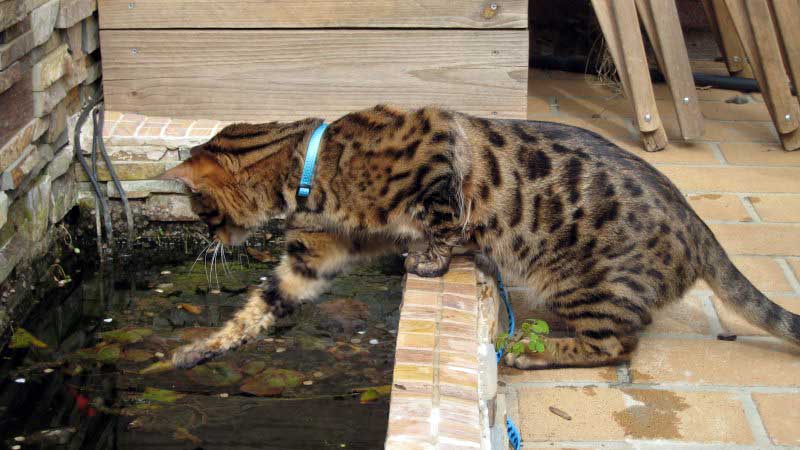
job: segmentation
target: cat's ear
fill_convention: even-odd
[[[220,185],[220,183],[227,179],[228,175],[225,169],[212,157],[204,153],[199,153],[194,155],[180,164],[162,174],[158,179],[165,180],[178,180],[182,182],[191,190],[195,192],[199,191],[204,188],[213,188]]]

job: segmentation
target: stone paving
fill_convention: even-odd
[[[524,371],[502,368],[500,378],[511,416],[520,428],[525,448],[657,448],[748,449],[800,448],[800,349],[787,345],[751,326],[720,304],[706,285],[699,282],[681,302],[657,313],[630,364],[607,368]],[[760,95],[745,95],[749,103],[737,104],[726,102],[740,93],[716,89],[699,89],[706,126],[705,138],[687,143],[681,142],[668,90],[664,85],[655,86],[660,111],[672,143],[661,153],[646,153],[639,148],[628,102],[594,80],[576,74],[532,71],[529,83],[529,118],[577,124],[601,133],[655,165],[675,182],[732,256],[735,264],[772,300],[800,314],[800,152],[783,152]],[[525,290],[511,287],[517,316],[537,317],[542,314],[524,308]],[[736,342],[719,341],[716,336],[723,331],[738,334]],[[569,421],[549,411],[554,406],[572,416]]]

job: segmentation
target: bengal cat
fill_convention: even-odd
[[[291,123],[235,124],[225,128],[209,141],[192,149],[190,158],[163,176],[181,180],[191,189],[194,210],[208,225],[213,238],[231,246],[241,243],[252,230],[279,214],[287,217],[286,253],[269,280],[250,293],[246,306],[216,334],[179,349],[172,358],[174,365],[185,369],[240,345],[276,319],[291,313],[298,303],[316,298],[334,277],[356,261],[386,252],[399,252],[410,243],[424,243],[425,250],[407,255],[406,270],[429,278],[446,272],[454,246],[471,242],[497,264],[503,274],[523,280],[545,304],[574,329],[574,337],[549,339],[545,352],[508,356],[505,363],[524,369],[569,366],[597,366],[628,360],[638,341],[637,333],[651,322],[651,311],[680,298],[699,277],[707,281],[718,296],[751,322],[789,341],[800,344],[800,318],[770,301],[738,271],[712,233],[670,181],[650,165],[593,132],[563,124],[533,121],[485,119],[434,107],[410,111],[383,105],[348,114],[331,123],[323,136],[309,197],[296,196],[310,134],[324,121],[312,118]]]

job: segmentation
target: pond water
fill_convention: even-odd
[[[24,320],[15,324],[14,335],[0,358],[0,439],[6,448],[81,449],[318,449],[331,448],[367,449],[382,448],[388,419],[388,386],[391,382],[402,278],[402,260],[393,257],[381,259],[337,279],[329,293],[313,304],[303,305],[297,313],[237,351],[196,368],[143,375],[139,372],[166,357],[178,346],[210,333],[232,315],[244,301],[245,289],[270,272],[280,252],[280,238],[266,237],[261,248],[251,254],[227,252],[227,269],[208,274],[202,257],[192,268],[197,253],[181,245],[136,252],[137,256],[120,256],[99,266],[92,257],[73,256],[52,269],[53,285],[31,301],[38,302]]]

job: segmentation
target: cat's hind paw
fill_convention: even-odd
[[[432,252],[410,252],[405,260],[405,268],[407,272],[415,274],[422,277],[438,277],[444,275],[448,270],[450,261],[449,257],[438,255]]]

